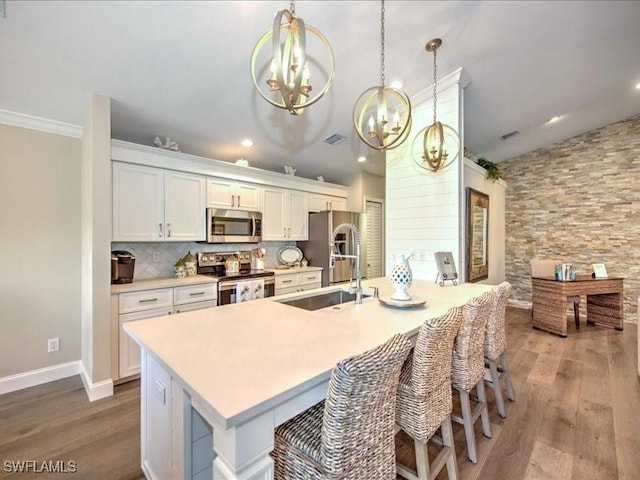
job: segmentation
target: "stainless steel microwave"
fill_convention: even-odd
[[[256,243],[261,241],[262,237],[262,215],[260,212],[207,208],[207,243]]]

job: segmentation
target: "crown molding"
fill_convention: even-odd
[[[69,137],[81,138],[83,133],[83,127],[58,121],[0,109],[0,123],[4,124],[46,132]]]
[[[466,88],[471,83],[471,79],[467,72],[461,66],[459,68],[437,81],[438,92],[442,92],[453,86],[457,86],[462,89]],[[412,104],[418,105],[433,98],[433,83],[430,86],[416,93],[410,97]]]

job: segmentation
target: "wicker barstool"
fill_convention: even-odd
[[[454,414],[451,415],[453,421],[464,426],[469,458],[473,463],[477,463],[477,451],[474,430],[474,424],[480,416],[482,420],[483,434],[487,437],[491,438],[490,420],[486,400],[486,394],[484,382],[484,350],[483,346],[486,326],[493,304],[492,292],[486,292],[480,296],[472,298],[463,306],[463,321],[456,339],[452,357],[452,385],[459,394],[462,413],[461,417]],[[477,390],[477,403],[472,411],[470,400],[470,392],[475,386]]]
[[[506,348],[505,315],[507,301],[511,293],[511,286],[509,282],[504,282],[492,288],[493,302],[493,308],[488,319],[484,342],[484,349],[485,363],[489,368],[491,380],[487,382],[493,390],[499,415],[506,419],[506,411],[502,394],[501,379],[504,379],[508,398],[512,401],[515,401],[515,394],[511,380],[507,359]]]
[[[462,307],[456,307],[451,309],[443,316],[427,321],[421,326],[413,352],[403,366],[399,382],[396,405],[396,422],[400,428],[413,438],[414,442],[417,471],[413,471],[401,464],[397,463],[397,474],[411,480],[430,480],[436,477],[446,464],[449,480],[458,480],[458,469],[451,423],[452,402],[451,383],[451,361],[454,341],[462,321]],[[430,439],[442,447],[434,461],[429,465],[427,450],[427,444]],[[441,426],[442,436],[439,440],[434,435]]]
[[[332,372],[326,399],[276,428],[274,449],[272,455],[274,462],[274,475],[276,480],[316,479],[369,480],[392,480],[396,478],[394,440],[396,392],[401,368],[411,348],[409,340],[404,335],[396,335],[384,344],[359,355],[339,362]]]

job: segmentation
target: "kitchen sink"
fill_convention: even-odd
[[[329,292],[305,297],[278,301],[281,303],[311,311],[338,305],[351,301],[355,301],[356,295],[340,289],[339,291]],[[363,298],[369,297],[369,295],[363,293]]]

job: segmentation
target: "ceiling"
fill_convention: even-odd
[[[174,139],[184,152],[231,162],[244,157],[254,167],[282,172],[285,164],[295,167],[299,176],[314,178],[319,175],[337,184],[361,170],[384,175],[384,154],[366,149],[353,130],[351,118],[354,102],[365,89],[380,84],[380,1],[297,1],[295,13],[326,36],[336,55],[336,72],[332,87],[322,99],[298,117],[271,106],[258,95],[252,83],[249,66],[251,53],[259,37],[271,27],[276,11],[290,7],[287,1],[129,2],[7,1],[0,22],[0,109],[80,125],[92,92],[112,97],[112,137],[152,146],[155,136]],[[442,37],[444,44],[438,52],[439,79],[462,66],[471,81],[464,93],[464,143],[471,153],[498,162],[569,137],[640,113],[640,50],[640,2],[412,1],[387,0],[385,7],[385,70],[387,82],[399,78],[410,98],[431,86],[433,57],[423,49],[429,38]],[[348,139],[335,147],[322,141],[336,132]],[[504,142],[499,136],[516,129],[520,134]],[[239,142],[247,136],[256,143],[252,148],[242,147]],[[355,161],[363,152],[369,158],[364,164]],[[545,123],[553,116],[563,116],[553,124]]]

